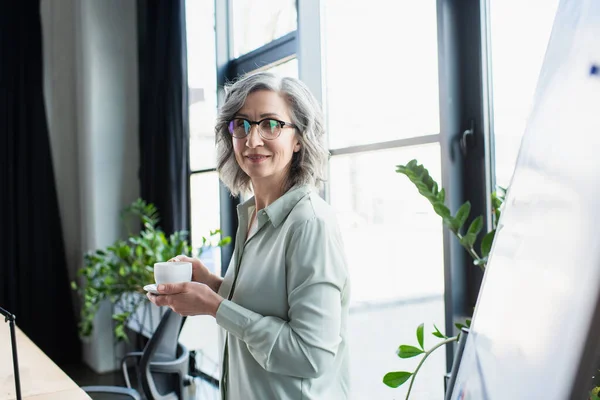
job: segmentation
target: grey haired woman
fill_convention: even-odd
[[[328,154],[324,145],[324,122],[319,104],[304,84],[296,79],[261,72],[243,77],[227,87],[225,99],[216,124],[218,158],[217,167],[221,179],[234,196],[251,192],[253,196],[238,207],[238,228],[233,256],[224,279],[213,274],[199,261],[182,255],[176,259],[193,263],[193,283],[158,285],[159,296],[148,294],[154,304],[168,306],[182,315],[213,315],[223,332],[221,395],[226,400],[309,399],[343,400],[349,397],[349,356],[347,340],[347,326],[350,284],[342,240],[334,211],[318,194],[317,190],[324,180],[324,169]]]

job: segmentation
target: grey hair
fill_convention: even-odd
[[[308,88],[302,81],[289,77],[281,77],[268,72],[260,72],[244,76],[225,87],[225,98],[216,121],[215,131],[217,146],[217,170],[222,181],[234,196],[252,191],[250,178],[237,163],[233,149],[233,139],[228,130],[228,124],[243,106],[248,95],[253,92],[261,90],[268,90],[278,93],[283,96],[289,106],[292,122],[297,127],[296,132],[301,146],[299,151],[293,154],[290,168],[287,179],[284,183],[284,192],[297,185],[310,185],[320,189],[325,179],[325,167],[329,154],[324,144],[325,128],[323,113],[320,105]]]

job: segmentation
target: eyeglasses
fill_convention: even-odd
[[[235,118],[228,123],[228,130],[232,136],[239,139],[245,138],[250,132],[253,125],[257,125],[260,136],[264,139],[269,140],[274,140],[280,136],[282,129],[289,127],[290,128],[296,128],[296,126],[290,123],[270,118],[259,120],[261,121],[252,121],[242,118]]]

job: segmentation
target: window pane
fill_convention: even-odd
[[[210,231],[220,228],[219,180],[217,172],[211,172],[207,173],[200,173],[191,175],[190,180],[191,202],[191,215],[192,219],[191,223],[192,245],[195,250],[199,249],[202,245],[202,236],[208,238]],[[220,257],[221,255],[220,249],[217,248],[203,251],[201,258],[206,266],[215,274],[220,275],[221,265]],[[219,238],[215,238],[215,246]]]
[[[325,35],[326,83],[329,140],[331,149],[374,142],[378,142],[439,133],[436,0],[413,1],[403,0],[392,2],[385,0],[332,0],[325,2]]]
[[[272,67],[267,69],[267,71],[283,76],[298,78],[298,63],[296,57],[285,62]]]
[[[404,175],[395,172],[395,166],[415,158],[427,168],[434,179],[441,183],[440,147],[436,144],[332,157],[330,163],[330,201],[337,211],[344,239],[352,283],[352,300],[350,320],[351,365],[353,399],[376,398],[405,398],[406,388],[390,389],[381,382],[385,372],[414,369],[413,360],[399,360],[394,352],[400,344],[415,343],[415,329],[421,323],[425,322],[427,331],[433,329],[433,322],[442,330],[444,325],[444,267],[441,219],[434,212],[430,204]],[[416,380],[413,395],[417,398],[443,398],[443,376],[445,368],[445,354],[441,351],[433,354]]]
[[[234,57],[238,57],[262,46],[297,29],[297,13],[295,0],[263,0],[259,1],[251,0],[233,0],[233,11]]]
[[[555,13],[558,5],[558,0],[533,0],[524,2],[515,0],[490,0],[492,70],[496,184],[505,187],[510,183],[523,133],[531,107],[534,93],[546,48],[550,35]]]
[[[216,167],[216,160],[214,126],[216,116],[217,104],[215,45],[215,32],[214,28],[215,22],[214,1],[186,1],[186,8],[188,71],[188,81],[190,102],[189,113],[190,143],[190,166],[192,170],[212,168]]]

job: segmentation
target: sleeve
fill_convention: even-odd
[[[290,236],[286,254],[286,261],[289,309],[287,321],[276,317],[260,315],[228,300],[222,301],[216,316],[218,324],[244,342],[255,359],[266,371],[303,378],[315,378],[323,374],[334,361],[341,340],[342,294],[347,278],[345,259],[339,231],[329,226],[325,221],[314,219],[305,222]]]

